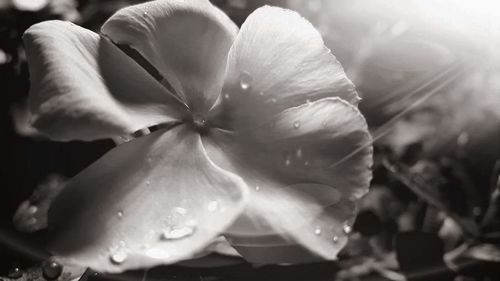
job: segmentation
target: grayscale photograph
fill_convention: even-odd
[[[496,0],[107,0],[0,0],[0,90],[1,94],[0,211],[0,281],[481,281],[500,281],[500,2]]]

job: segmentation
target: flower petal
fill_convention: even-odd
[[[205,0],[187,0],[185,1],[154,1],[124,8],[112,16],[103,26],[101,31],[115,42],[119,44],[124,44],[136,50],[150,62],[194,111],[207,111],[213,104],[220,93],[225,71],[228,52],[237,32],[237,27],[223,12]]]
[[[325,46],[320,34],[310,23],[295,12],[281,8],[265,6],[254,11],[245,21],[229,53],[227,75],[224,86],[221,107],[225,107],[224,111],[229,110],[232,114],[244,119],[257,119],[293,106],[327,97],[337,96],[353,104],[357,104],[359,98],[352,83],[346,76],[341,65]],[[248,121],[249,125],[255,121]]]
[[[218,130],[211,134],[212,138],[205,138],[204,143],[210,158],[225,170],[233,171],[243,177],[249,187],[253,187],[245,215],[239,218],[231,230],[232,234],[249,236],[280,235],[301,244],[314,253],[325,258],[333,259],[344,243],[342,231],[344,227],[354,215],[354,202],[367,192],[371,177],[372,149],[371,139],[364,119],[356,107],[338,98],[328,98],[286,110],[277,115],[271,123],[247,133],[237,133]],[[320,234],[315,230],[318,226]]]
[[[26,48],[32,85],[29,100],[34,126],[39,130],[54,139],[63,140],[73,139],[90,140],[132,133],[137,130],[162,122],[170,122],[180,117],[182,110],[181,104],[144,70],[135,62],[107,40],[92,32],[68,22],[56,21],[49,21],[37,24],[28,29],[23,37]]]
[[[71,180],[49,211],[49,227],[52,252],[63,262],[88,266],[98,271],[117,272],[129,269],[172,263],[191,257],[200,251],[231,224],[241,211],[246,197],[246,185],[240,178],[219,168],[208,159],[203,149],[200,136],[182,125],[168,131],[160,130],[116,147],[102,158]]]

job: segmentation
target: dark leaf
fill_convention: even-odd
[[[401,270],[409,280],[440,280],[444,281],[453,279],[455,275],[446,265],[443,260],[443,242],[434,234],[419,232],[404,232],[396,234],[395,244],[397,259],[399,263]]]

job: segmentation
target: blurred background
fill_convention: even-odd
[[[148,279],[175,280],[488,280],[500,280],[500,45],[500,3],[493,0],[460,1],[456,0],[370,0],[212,0],[240,26],[254,9],[266,4],[286,7],[297,11],[313,23],[323,36],[325,43],[341,63],[363,99],[359,107],[366,117],[375,141],[375,164],[371,192],[363,199],[350,241],[337,262],[293,266],[270,266],[255,268],[241,261],[230,266],[189,269],[173,266],[150,270]],[[120,8],[144,1],[128,0],[0,0],[0,89],[2,101],[0,124],[1,173],[0,198],[0,276],[7,280],[42,280],[44,231],[26,221],[30,207],[114,146],[113,141],[55,143],[41,138],[29,125],[25,101],[30,87],[27,65],[21,38],[24,31],[34,23],[52,19],[68,20],[97,32],[107,18]],[[145,278],[140,272],[109,276],[87,273],[80,280],[101,279]]]

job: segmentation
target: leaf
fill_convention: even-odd
[[[466,256],[480,260],[482,260],[494,262],[500,262],[500,245],[492,244],[478,244],[480,245],[475,245],[468,248],[462,255]]]

